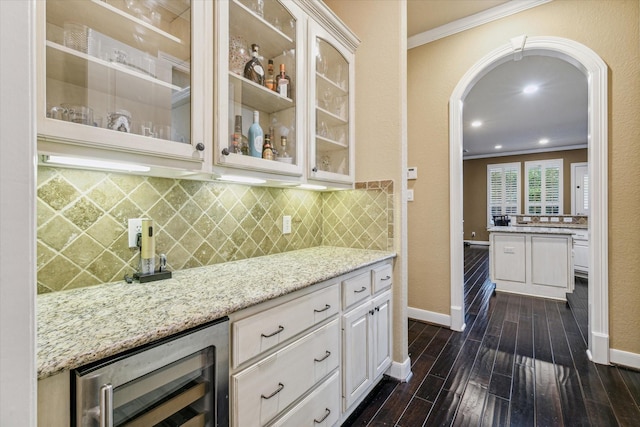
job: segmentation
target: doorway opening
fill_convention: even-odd
[[[607,115],[607,67],[603,60],[589,48],[572,40],[554,37],[532,37],[520,36],[488,54],[467,71],[456,87],[450,99],[450,228],[451,328],[458,331],[465,330],[465,315],[463,281],[463,182],[462,178],[463,146],[463,101],[470,90],[479,79],[499,65],[524,55],[538,55],[555,57],[573,64],[588,77],[588,170],[590,216],[589,221],[589,270],[588,308],[589,328],[588,335],[589,357],[596,363],[609,364],[608,285],[607,174],[607,134],[608,130]]]

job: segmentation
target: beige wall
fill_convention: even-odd
[[[408,82],[409,166],[419,166],[420,178],[414,184],[416,201],[409,205],[409,306],[445,314],[450,313],[449,240],[448,101],[455,87],[469,68],[493,50],[508,43],[510,38],[524,34],[531,36],[557,36],[574,40],[593,49],[609,66],[609,196],[609,310],[611,347],[640,354],[640,334],[636,331],[640,320],[640,294],[638,290],[640,239],[628,237],[638,235],[640,226],[634,215],[640,210],[640,142],[640,63],[639,42],[640,1],[636,0],[595,1],[559,0],[413,49],[408,52]]]
[[[356,55],[356,174],[357,181],[389,179],[394,181],[394,234],[395,250],[398,255],[395,261],[394,274],[394,361],[401,362],[407,358],[406,297],[406,241],[402,235],[407,223],[402,221],[406,204],[402,204],[402,187],[405,183],[403,155],[406,156],[406,93],[404,77],[406,73],[406,0],[388,1],[364,0],[358,1],[324,0],[327,4],[361,40]]]
[[[463,161],[463,171],[464,199],[463,203],[464,233],[464,240],[488,241],[487,222],[487,165],[505,163],[520,162],[522,179],[520,212],[524,212],[525,198],[525,184],[524,165],[526,161],[556,159],[563,159],[563,193],[564,197],[563,210],[564,214],[571,214],[571,163],[587,162],[587,149],[574,150],[511,156],[498,157],[467,160]],[[475,238],[471,237],[471,233],[475,231]]]

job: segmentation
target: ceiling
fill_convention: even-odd
[[[464,158],[498,156],[531,151],[554,150],[586,146],[588,118],[587,85],[586,76],[574,66],[560,59],[543,56],[525,56],[519,61],[508,61],[492,70],[475,84],[464,101],[464,127],[463,144],[465,151]],[[505,0],[407,0],[408,37],[412,36],[507,3]],[[540,89],[535,93],[526,96],[522,91],[528,84],[537,84]],[[483,121],[482,127],[473,128],[469,125],[475,120]],[[549,139],[548,143],[543,145],[538,142],[544,138]],[[501,149],[496,149],[495,145],[502,145]]]

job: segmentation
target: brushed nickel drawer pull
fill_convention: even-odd
[[[331,354],[331,352],[327,350],[325,352],[325,356],[319,359],[314,358],[314,361],[317,362],[321,362],[327,359]]]
[[[325,304],[325,307],[324,308],[319,310],[315,309],[314,308],[314,312],[318,313],[323,312],[327,310],[331,307],[329,304]]]
[[[267,338],[272,337],[280,333],[284,330],[284,327],[280,325],[278,328],[278,330],[272,333],[267,335],[263,334],[261,334],[261,336]]]
[[[261,398],[267,400],[273,397],[278,394],[278,393],[284,389],[284,385],[281,383],[279,383],[278,386],[277,390],[276,390],[268,396],[262,395],[261,394]]]
[[[325,414],[320,420],[314,419],[314,423],[321,423],[330,415],[331,411],[329,408],[325,408]]]
[[[391,276],[388,276],[388,275],[380,280],[384,281],[389,280],[391,279]]]
[[[359,293],[363,292],[367,289],[364,285],[360,290],[354,290],[354,293]]]

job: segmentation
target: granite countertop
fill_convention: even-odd
[[[577,227],[570,228],[560,227],[553,227],[531,226],[493,226],[486,229],[490,232],[522,233],[531,234],[555,234],[572,235],[576,233]]]
[[[157,340],[216,319],[237,311],[395,256],[393,252],[367,250],[323,246],[173,272],[171,279],[141,284],[118,282],[41,295],[37,299],[37,362],[39,379],[95,361]]]

